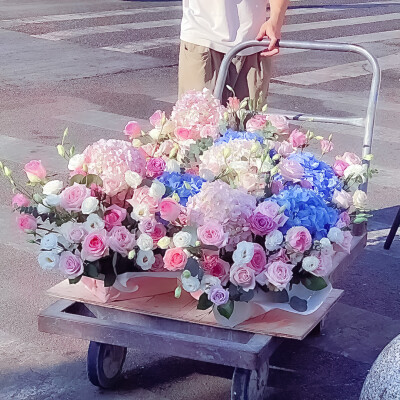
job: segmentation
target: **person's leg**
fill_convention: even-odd
[[[217,74],[223,57],[223,54],[217,52],[209,48],[182,41],[181,43],[179,61],[178,84],[179,84],[178,93],[179,97],[189,90],[202,90],[203,88],[207,88],[213,91],[215,86]]]

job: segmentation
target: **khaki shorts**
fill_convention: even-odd
[[[213,91],[214,90],[219,70],[224,54],[203,46],[181,41],[179,61],[179,97],[189,89],[200,90],[207,88]],[[257,100],[261,92],[266,99],[271,73],[271,57],[261,57],[259,53],[247,56],[238,56],[233,59],[229,69],[226,84],[230,86],[235,90],[236,96],[240,99],[247,97]],[[232,95],[226,88],[223,97],[224,104],[228,97]]]

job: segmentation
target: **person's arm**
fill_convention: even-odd
[[[261,56],[271,56],[279,53],[279,47],[276,46],[278,41],[281,37],[281,31],[286,11],[289,4],[289,0],[270,0],[270,17],[261,27],[256,39],[261,41],[264,37],[268,37],[270,39],[270,43],[267,50],[261,52]]]

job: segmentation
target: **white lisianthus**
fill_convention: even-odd
[[[142,233],[137,240],[137,244],[140,250],[145,251],[147,251],[152,250],[154,245],[153,240],[148,234],[144,233]]]
[[[327,255],[331,255],[334,253],[333,246],[331,242],[328,238],[323,238],[320,240],[321,250],[321,254]]]
[[[344,176],[346,179],[350,177],[354,178],[355,179],[359,177],[361,177],[363,181],[364,182],[365,182],[367,171],[367,165],[365,164],[360,165],[356,164],[347,167],[344,171]]]
[[[328,238],[331,242],[340,244],[341,243],[342,243],[344,239],[344,235],[342,230],[336,227],[332,227],[329,231],[328,234]]]
[[[161,129],[153,128],[155,129],[150,130],[148,133],[148,134],[154,141],[158,141],[159,138],[161,133]]]
[[[155,261],[155,257],[152,250],[145,251],[141,250],[139,250],[137,255],[136,262],[138,266],[142,268],[142,270],[148,270],[151,268]]]
[[[188,232],[186,232],[180,231],[173,236],[173,242],[176,247],[181,247],[183,248],[188,247],[191,245],[192,239],[192,235]]]
[[[43,200],[43,205],[47,207],[57,207],[60,203],[60,196],[55,194],[50,194],[44,199]]]
[[[149,190],[149,195],[154,198],[158,200],[162,198],[166,191],[165,185],[162,183],[156,180],[152,182],[152,183]]]
[[[58,266],[59,262],[59,258],[60,258],[58,254],[52,251],[42,251],[39,253],[38,260],[39,264],[43,270],[51,270]]]
[[[233,253],[233,260],[236,265],[243,265],[249,263],[252,259],[254,255],[254,244],[249,242],[243,241],[239,243],[238,244],[236,249]]]
[[[302,262],[302,267],[305,271],[310,272],[311,272],[317,269],[319,265],[320,262],[318,258],[314,256],[308,256],[304,258]]]
[[[175,172],[180,172],[181,168],[179,163],[175,160],[172,159],[168,159],[166,162],[166,172],[172,173]]]
[[[54,194],[55,195],[59,194],[64,186],[62,181],[58,180],[54,180],[47,182],[43,187],[43,194],[48,195]]]
[[[353,204],[356,208],[365,209],[367,205],[367,195],[364,191],[360,190],[356,190],[353,195]]]
[[[83,154],[75,154],[74,156],[70,158],[68,165],[68,169],[72,171],[73,171],[83,166],[83,165],[85,161],[85,155]]]
[[[182,282],[182,286],[184,290],[190,293],[191,292],[195,292],[200,289],[200,282],[198,278],[196,277],[191,276],[188,278],[186,278],[182,276],[181,278]]]
[[[210,275],[204,275],[201,281],[200,289],[204,292],[208,294],[212,286],[220,286],[221,284],[221,280],[217,277]]]
[[[128,185],[129,186],[134,189],[136,189],[142,182],[142,177],[136,172],[128,170],[128,171],[125,172],[125,180]]]
[[[51,211],[50,208],[49,208],[42,204],[40,202],[37,207],[38,213],[41,214],[49,213]]]
[[[157,246],[162,249],[166,249],[170,246],[171,240],[171,238],[167,236],[165,236],[157,241]]]
[[[142,204],[138,204],[134,206],[132,211],[131,214],[132,219],[139,221],[144,218],[150,216],[149,206],[143,203]]]
[[[91,196],[87,198],[82,202],[81,210],[83,214],[91,214],[97,210],[99,205],[99,200],[96,198]]]
[[[105,222],[96,214],[91,214],[87,217],[86,222],[83,223],[83,226],[88,232],[96,230],[100,230],[104,228],[105,226]]]
[[[265,245],[267,250],[270,251],[274,251],[278,249],[283,241],[283,233],[278,230],[276,230],[265,236]]]
[[[58,247],[58,235],[57,235],[54,233],[49,233],[42,237],[40,245],[40,248],[46,250],[52,250]]]

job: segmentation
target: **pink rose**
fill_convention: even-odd
[[[161,127],[163,118],[165,118],[165,113],[160,110],[157,110],[149,119],[150,123],[156,128],[160,128]]]
[[[143,233],[149,234],[149,235],[153,232],[155,227],[157,223],[155,219],[150,217],[146,217],[141,220],[138,225],[139,230]]]
[[[24,195],[20,193],[18,193],[14,195],[12,199],[12,206],[21,207],[28,207],[30,204],[30,202],[28,198]]]
[[[115,226],[121,226],[127,215],[127,211],[124,209],[116,205],[112,205],[105,210],[103,219],[104,219],[106,229],[109,231]]]
[[[27,214],[19,214],[17,217],[17,224],[19,229],[25,232],[29,232],[34,231],[37,229],[37,222],[36,218],[31,215]]]
[[[350,254],[352,241],[353,237],[350,231],[343,231],[343,241],[340,243],[333,243],[333,247],[335,251],[340,252],[344,252],[348,254]]]
[[[141,135],[141,128],[138,122],[134,121],[130,121],[125,127],[124,132],[125,135],[129,137],[130,140],[135,139],[140,137]]]
[[[284,142],[279,143],[276,150],[278,154],[279,154],[284,157],[286,157],[291,154],[295,151],[291,143],[287,141],[282,141]],[[292,134],[294,132],[293,130]]]
[[[337,176],[342,177],[344,176],[344,172],[349,165],[348,163],[342,160],[336,160],[333,165],[333,169]]]
[[[285,180],[292,181],[298,181],[302,178],[304,174],[304,170],[301,164],[294,160],[284,159],[279,163],[279,169],[280,173]]]
[[[289,133],[289,124],[285,116],[279,115],[267,115],[266,118],[277,130],[278,132],[276,133],[281,134],[285,134]]]
[[[256,283],[255,274],[254,270],[248,266],[240,265],[233,265],[230,271],[230,280],[234,285],[242,287],[244,291],[248,291],[255,288]]]
[[[185,141],[185,140],[192,139],[192,134],[191,130],[186,128],[181,127],[177,127],[175,131],[175,135],[179,141],[180,140]]]
[[[257,114],[248,121],[246,125],[246,130],[250,132],[259,132],[263,130],[265,128],[267,119],[265,115],[261,115]]]
[[[228,106],[235,112],[239,110],[240,106],[240,100],[236,97],[229,97],[228,100]]]
[[[351,194],[342,189],[341,191],[335,190],[334,191],[332,198],[333,203],[337,205],[340,208],[344,209],[348,209],[352,204],[352,198]]]
[[[161,254],[155,254],[154,257],[155,257],[155,261],[152,265],[150,269],[150,271],[155,272],[161,272],[165,271],[163,258]]]
[[[198,239],[205,245],[215,246],[219,248],[223,247],[226,245],[228,238],[228,234],[224,232],[223,227],[219,223],[215,222],[209,222],[204,225],[199,227],[197,230]]]
[[[338,222],[337,222],[336,226],[341,229],[345,227],[349,226],[351,221],[350,216],[348,212],[344,211],[339,216]]]
[[[210,288],[208,295],[208,299],[217,306],[225,304],[229,301],[229,297],[230,295],[229,291],[225,289],[221,286],[219,285],[215,285]]]
[[[161,200],[160,205],[160,212],[161,218],[167,221],[175,221],[178,217],[180,215],[181,209],[180,205],[174,200],[171,198],[166,198]]]
[[[291,228],[287,231],[286,237],[286,241],[287,241],[291,248],[299,252],[303,252],[310,249],[312,245],[312,238],[310,233],[307,228],[300,226],[296,226]]]
[[[148,194],[150,189],[148,186],[143,186],[134,190],[133,196],[131,200],[126,201],[134,207],[144,204],[148,206],[149,210],[149,212],[153,214],[157,211],[158,211],[158,200]]]
[[[257,243],[254,243],[254,254],[252,260],[246,265],[249,267],[253,269],[257,275],[261,273],[265,268],[267,263],[266,255],[265,251],[261,245]]]
[[[40,160],[33,160],[31,161],[25,165],[24,170],[30,182],[35,183],[42,182],[45,178],[47,173]]]
[[[187,256],[183,249],[181,248],[176,247],[171,249],[166,250],[163,260],[164,260],[165,268],[170,271],[174,271],[183,270],[187,262],[188,257]]]
[[[209,254],[205,251],[203,251],[204,257],[201,266],[205,273],[216,277],[220,279],[222,284],[224,285],[229,281],[229,276],[230,264],[227,262],[219,258],[218,254]]]
[[[336,160],[341,160],[345,162],[350,165],[361,165],[361,160],[355,153],[351,152],[346,152],[342,155],[344,156],[338,156],[337,155]]]
[[[86,185],[75,183],[73,185],[66,188],[61,192],[60,197],[60,206],[66,210],[71,212],[74,211],[80,211],[83,201],[88,197],[90,197],[91,191],[86,186]]]
[[[70,221],[68,221],[61,226],[60,229],[61,232],[67,241],[71,243],[81,243],[84,239],[88,232],[87,231],[84,227],[82,223],[78,223]]]
[[[76,255],[69,251],[66,251],[61,254],[59,262],[59,268],[62,273],[69,279],[73,279],[83,274],[84,270],[83,262],[81,258],[77,255]]]
[[[165,161],[161,158],[151,158],[147,161],[146,168],[146,175],[151,178],[156,178],[162,175],[165,170],[166,166],[166,165]]]
[[[292,278],[294,276],[292,271],[293,265],[285,263],[281,261],[275,261],[267,265],[266,271],[262,275],[264,274],[266,281],[281,290],[285,289],[285,288]],[[261,278],[257,277],[257,281],[259,281],[262,285],[263,276],[259,277]]]
[[[250,217],[249,221],[251,230],[255,235],[264,236],[276,230],[278,226],[276,222],[270,217],[263,214],[259,212],[257,212]]]
[[[296,148],[300,148],[305,146],[307,143],[307,139],[306,134],[297,129],[293,130],[289,137],[289,141],[292,146]]]
[[[282,248],[280,250],[275,253],[269,256],[268,261],[271,262],[278,261],[282,261],[283,263],[287,263],[289,262],[289,258],[286,253],[286,249]]]
[[[174,142],[171,140],[164,140],[166,141],[162,142],[158,150],[157,151],[157,155],[161,155],[160,154],[168,157],[171,151],[174,147]]]
[[[149,235],[153,240],[154,244],[156,244],[159,240],[165,236],[167,231],[165,226],[161,223],[157,223],[154,228],[152,232],[148,233]]]
[[[156,145],[152,143],[147,143],[149,144],[142,145],[139,149],[140,154],[145,158],[152,157],[155,152],[156,148]]]
[[[320,262],[318,268],[312,271],[311,270],[311,274],[316,275],[314,276],[324,277],[328,276],[332,271],[333,268],[332,255],[323,254],[319,254],[316,252],[316,253],[311,255],[317,256]]]
[[[263,202],[258,205],[255,211],[255,213],[259,212],[271,218],[276,222],[277,226],[277,227],[281,227],[287,222],[288,218],[284,213],[280,213],[280,206],[276,203],[268,200]]]
[[[280,181],[276,181],[274,179],[271,183],[271,193],[276,195],[280,193],[280,191],[282,191],[284,187],[282,183]]]
[[[102,230],[94,231],[88,234],[85,238],[82,244],[82,249],[81,256],[83,260],[91,261],[95,261],[110,254],[109,253],[108,242],[105,229]]]
[[[104,177],[103,180],[103,186],[104,192],[108,195],[112,197],[118,195],[122,190],[123,192],[126,188],[126,183],[121,179],[117,177]]]
[[[119,253],[124,256],[128,256],[128,254],[134,247],[136,243],[135,236],[131,233],[129,231],[126,227],[122,226],[114,226],[109,233],[108,242],[109,247],[115,252]]]
[[[331,152],[333,150],[334,146],[332,142],[328,140],[324,139],[320,141],[321,149],[322,153],[325,154]]]

